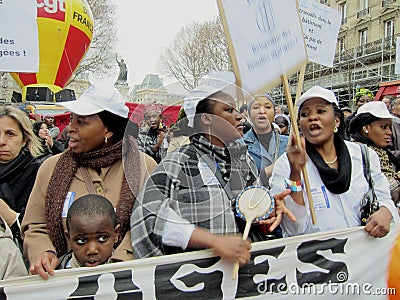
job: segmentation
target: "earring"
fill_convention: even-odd
[[[368,130],[364,130],[364,133],[367,134],[368,134]]]
[[[105,136],[105,144],[109,143],[108,142],[108,138],[109,137]]]
[[[335,124],[333,132],[336,133],[338,132],[338,128]]]

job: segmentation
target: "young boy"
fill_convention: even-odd
[[[114,248],[114,244],[118,241],[119,229],[120,225],[116,223],[116,216],[114,208],[110,201],[101,195],[89,194],[76,199],[69,208],[67,215],[66,225],[67,229],[65,234],[71,248],[70,252],[60,258],[60,263],[57,269],[63,269],[79,267],[91,267],[103,264],[108,263]]]

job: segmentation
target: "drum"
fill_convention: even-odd
[[[250,221],[255,223],[268,218],[274,209],[275,203],[274,199],[271,195],[269,190],[265,187],[261,186],[248,186],[237,196],[235,205],[236,215],[246,221]]]

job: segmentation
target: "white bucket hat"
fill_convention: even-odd
[[[194,124],[194,118],[197,106],[200,101],[207,98],[217,92],[221,91],[225,92],[229,94],[236,100],[235,93],[235,87],[234,83],[235,79],[233,72],[223,72],[211,71],[208,76],[201,79],[200,81],[202,84],[195,88],[190,91],[184,99],[183,108],[186,114],[188,121],[188,126],[193,128]]]
[[[299,107],[307,100],[314,98],[321,98],[333,104],[337,104],[335,105],[338,106],[338,102],[334,93],[330,90],[323,88],[319,86],[313,86],[308,90],[297,100],[295,104]]]
[[[124,118],[128,117],[129,110],[125,103],[126,102],[124,98],[115,87],[107,86],[103,86],[91,85],[77,100],[57,103],[58,106],[61,106],[76,114],[85,116],[90,115],[96,114],[102,111],[108,111],[114,114]]]
[[[355,116],[357,116],[364,113],[369,113],[374,116],[381,119],[392,119],[392,121],[399,123],[400,119],[392,115],[388,110],[385,104],[381,101],[371,101],[367,103],[366,103],[360,107],[359,107]]]

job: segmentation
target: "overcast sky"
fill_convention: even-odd
[[[136,84],[140,84],[146,75],[150,73],[158,74],[157,65],[160,55],[165,49],[171,45],[175,36],[183,26],[195,22],[200,22],[212,20],[218,15],[217,0],[115,0],[118,7],[117,14],[117,24],[119,41],[117,45],[117,50],[119,57],[124,59],[128,68],[128,80],[130,88]]]

